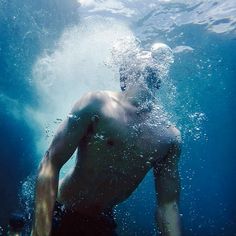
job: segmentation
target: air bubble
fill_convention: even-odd
[[[150,163],[152,162],[148,161],[145,163],[149,166],[152,164]]]

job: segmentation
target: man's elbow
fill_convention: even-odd
[[[158,205],[161,206],[177,204],[179,203],[180,194],[179,185],[178,187],[177,185],[175,189],[172,189],[172,191],[159,193],[158,200]]]
[[[38,177],[44,178],[48,178],[52,177],[58,173],[60,168],[59,167],[59,166],[55,164],[52,160],[49,155],[49,151],[47,151],[42,161],[40,162],[38,170]]]

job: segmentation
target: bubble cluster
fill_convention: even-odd
[[[111,58],[107,64],[114,68],[118,68],[119,72],[119,76],[124,78],[132,84],[134,83],[138,83],[143,86],[148,82],[144,82],[144,78],[152,77],[148,83],[154,84],[157,80],[163,82],[167,77],[169,70],[170,66],[174,61],[173,53],[170,47],[163,43],[157,43],[153,44],[150,50],[145,50],[141,47],[141,43],[137,38],[133,37],[127,37],[120,39],[115,42],[111,52]],[[159,84],[155,86],[159,89]]]
[[[22,204],[24,205],[24,208],[28,214],[32,208],[33,197],[34,193],[34,186],[35,180],[33,176],[28,176],[26,180],[23,182],[22,183],[20,195],[20,199]]]
[[[207,118],[205,114],[201,112],[195,112],[193,113],[188,115],[189,118],[191,123],[193,124],[193,126],[190,130],[189,128],[189,132],[193,137],[195,141],[200,139],[203,138],[207,138],[205,133],[203,131],[203,126],[202,128],[203,122],[207,120]]]
[[[25,216],[27,220],[26,229],[26,230],[29,234],[32,218],[33,206],[35,187],[35,176],[29,175],[21,184],[21,188],[19,194],[20,205]]]

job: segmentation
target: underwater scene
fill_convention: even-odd
[[[0,0],[0,188],[0,235],[9,235],[9,221],[15,221],[22,215],[22,235],[30,235],[34,214],[34,198],[38,167],[59,127],[66,119],[75,117],[70,112],[76,101],[89,92],[106,91],[120,92],[127,87],[135,87],[139,84],[134,78],[145,76],[148,67],[153,70],[157,80],[150,78],[148,86],[158,88],[152,94],[159,103],[154,109],[157,113],[155,128],[165,120],[167,130],[172,124],[181,132],[181,152],[178,165],[180,180],[179,212],[181,235],[188,236],[236,236],[236,194],[235,185],[236,181],[235,126],[236,112],[236,0],[230,0],[52,0]],[[114,207],[113,211],[117,236],[134,236],[173,235],[160,232],[156,222],[156,207],[157,203],[154,172],[151,167],[129,196]],[[60,179],[66,176],[78,161],[75,153],[60,170]],[[141,108],[140,113],[145,112],[150,108],[148,103],[147,107]],[[104,137],[96,133],[95,137],[101,142]],[[132,172],[124,178],[133,179]],[[113,141],[109,140],[108,145],[113,146]],[[148,138],[155,139],[151,132]],[[133,81],[126,85],[125,80]],[[151,164],[148,159],[145,165]],[[145,146],[145,141],[140,146]]]

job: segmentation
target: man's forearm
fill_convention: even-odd
[[[166,236],[179,236],[181,235],[180,222],[180,217],[177,203],[176,202],[172,202],[172,203],[165,204],[161,206],[158,207],[157,214],[157,220],[158,228],[161,233],[161,235]]]
[[[33,226],[32,235],[35,236],[46,236],[50,235],[51,228],[52,222],[52,215],[56,197],[57,195],[58,184],[59,174],[51,165],[47,163],[48,164],[43,164],[40,169],[39,174],[36,185],[35,208],[35,216]]]

